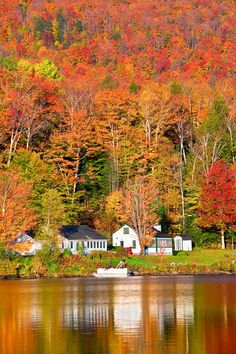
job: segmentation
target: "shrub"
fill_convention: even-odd
[[[11,275],[15,276],[19,274],[18,273],[19,264],[16,260],[12,261],[8,259],[1,259],[0,262],[0,276],[6,276]]]
[[[0,259],[6,259],[7,258],[7,254],[5,249],[4,244],[3,242],[0,242]]]
[[[68,257],[74,256],[73,255],[72,253],[71,250],[67,249],[65,249],[63,253],[63,256]]]
[[[19,260],[20,264],[19,271],[19,275],[22,276],[30,276],[32,272],[31,271],[33,262],[33,258],[31,257],[20,257]]]
[[[57,270],[54,269],[57,269],[59,264],[58,264],[61,253],[60,248],[57,246],[53,246],[49,243],[44,243],[41,250],[38,251],[36,255],[36,258],[39,258],[43,265],[49,272],[53,272]]]
[[[94,250],[89,253],[89,258],[92,259],[101,259],[105,257],[103,256],[107,257],[107,253],[106,251],[98,250]]]

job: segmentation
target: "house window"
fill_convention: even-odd
[[[123,230],[123,234],[129,234],[129,227],[124,227]]]
[[[95,250],[96,246],[96,242],[94,240],[93,246],[95,247],[93,247]]]
[[[171,248],[172,246],[172,240],[158,240],[158,247],[163,248]]]
[[[102,248],[102,241],[100,241],[100,248]]]
[[[124,247],[124,241],[120,241],[120,246],[123,247]]]
[[[62,241],[62,250],[64,250],[64,243]]]
[[[97,248],[99,248],[99,241],[97,241]]]
[[[132,248],[136,248],[136,240],[133,240],[132,243]]]

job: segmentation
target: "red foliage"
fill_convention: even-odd
[[[200,213],[199,224],[205,227],[215,226],[221,230],[225,230],[228,226],[232,226],[236,221],[236,171],[233,167],[229,167],[221,160],[217,160],[211,167],[206,175],[206,179],[203,183],[200,199],[199,211]]]

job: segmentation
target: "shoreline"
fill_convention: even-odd
[[[201,273],[202,272],[176,273],[159,273],[137,274],[133,275],[126,277],[128,278],[118,277],[108,277],[98,278],[100,279],[128,279],[139,278],[144,277],[142,278],[155,277],[169,277],[169,276],[173,277],[182,276],[180,277],[191,276],[220,276],[218,275],[226,276],[224,275],[232,276],[236,276],[236,272],[224,271],[219,271],[217,272],[211,272],[205,273],[207,272]],[[0,280],[26,280],[47,279],[86,279],[90,278],[95,279],[99,279],[91,274],[88,275],[83,276],[75,275],[53,275],[37,276],[39,275],[31,276],[24,276],[8,275],[0,276]]]

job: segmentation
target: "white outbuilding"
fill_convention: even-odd
[[[174,237],[174,247],[175,251],[192,251],[192,238],[186,234],[184,234]]]

